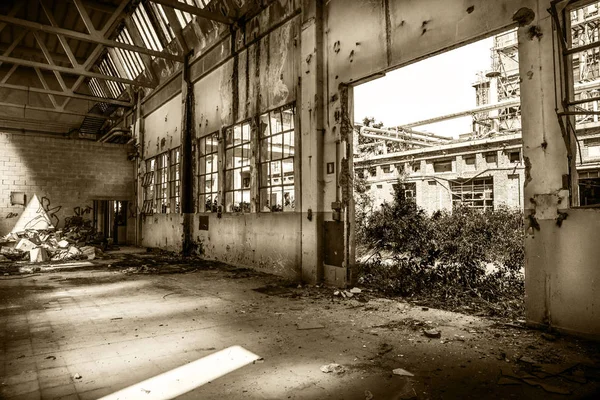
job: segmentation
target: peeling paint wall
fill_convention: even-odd
[[[144,123],[145,127],[144,144],[145,153],[144,158],[150,158],[166,151],[180,146],[181,138],[181,118],[182,120],[181,94],[175,96],[158,109],[146,117]]]
[[[168,251],[179,252],[182,250],[183,220],[183,214],[158,214],[143,216],[142,242],[142,246],[147,247],[160,248]]]
[[[300,231],[300,222],[298,216],[294,213],[271,214],[267,213],[235,215],[223,214],[222,218],[218,218],[216,214],[201,215],[197,214],[194,219],[194,231],[193,236],[200,252],[206,258],[244,267],[249,267],[266,272],[291,278],[297,278],[300,273],[300,243],[299,239]],[[208,230],[199,229],[201,217],[208,221]]]

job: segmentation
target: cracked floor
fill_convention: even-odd
[[[132,268],[109,268],[105,263],[93,267],[0,277],[0,399],[97,399],[232,346],[240,346],[262,358],[188,392],[177,398],[201,399],[513,399],[596,398],[600,389],[598,348],[594,344],[572,338],[548,336],[540,332],[477,317],[437,310],[391,299],[380,298],[367,290],[349,299],[333,296],[333,289],[289,284],[272,276],[223,267],[194,269],[171,274],[131,273]],[[342,365],[342,373],[323,373],[320,367],[333,363]],[[441,338],[427,338],[422,331],[431,327],[441,331]],[[411,372],[413,377],[393,375],[397,367]],[[144,388],[136,398],[151,397]]]

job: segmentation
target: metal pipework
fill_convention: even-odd
[[[397,142],[416,145],[425,146],[430,147],[436,145],[429,142],[424,142],[413,140],[407,139],[400,137],[390,137],[373,134],[364,133],[366,129],[371,130],[378,131],[384,133],[389,133],[390,131],[379,129],[366,127],[362,126],[360,129],[359,134],[364,137]],[[441,143],[435,143],[439,145]]]
[[[382,129],[363,126],[361,129],[368,131],[389,135],[394,138],[403,138],[407,140],[415,139],[419,140],[423,140],[424,142],[441,143],[449,142],[453,139],[449,137],[437,136],[428,136],[428,133],[420,132],[409,129],[401,129],[395,128],[398,130]]]

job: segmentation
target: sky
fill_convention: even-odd
[[[366,117],[375,117],[377,122],[382,121],[385,127],[394,126],[465,110],[475,107],[475,89],[471,86],[477,79],[477,73],[491,69],[491,56],[490,49],[494,43],[492,37],[436,56],[388,73],[384,77],[354,87],[355,121],[360,122]],[[435,124],[420,126],[413,129],[457,138],[459,134],[473,131],[471,117],[462,117]]]

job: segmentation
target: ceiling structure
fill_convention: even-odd
[[[112,122],[133,106],[136,90],[150,91],[180,66],[190,48],[220,27],[233,24],[244,2],[239,0],[7,0],[0,2],[0,130],[61,134],[73,137],[98,140],[111,128]]]

